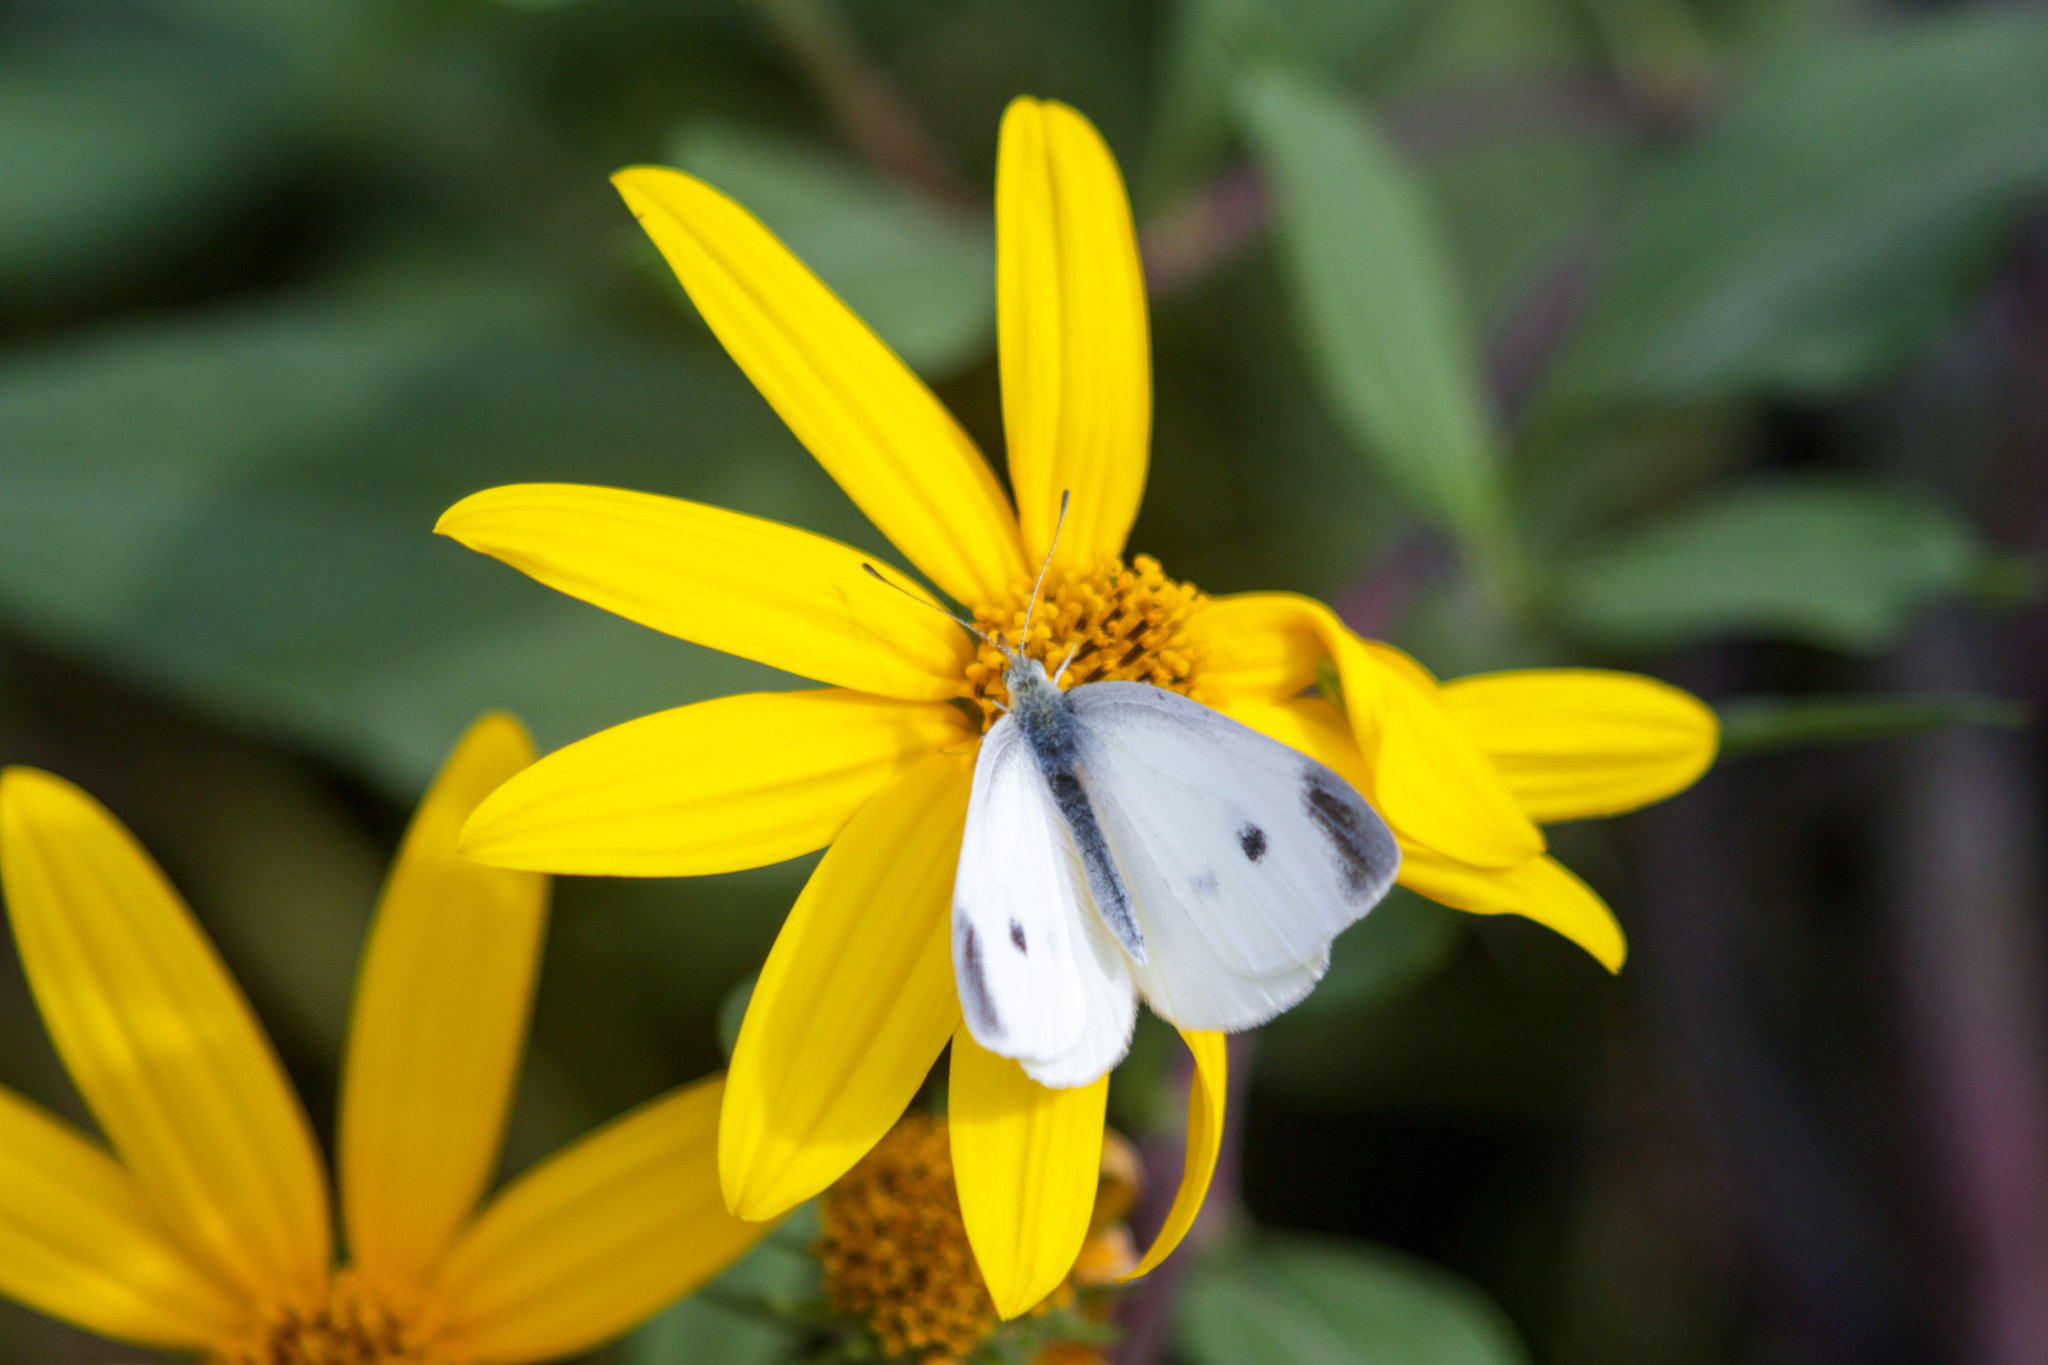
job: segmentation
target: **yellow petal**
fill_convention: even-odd
[[[330,1235],[322,1165],[305,1118],[245,999],[169,883],[125,828],[83,791],[44,772],[13,767],[0,776],[0,865],[24,968],[53,1041],[84,1098],[153,1211],[215,1276],[254,1295],[315,1295],[323,1288],[329,1267]]]
[[[1545,855],[1512,869],[1489,869],[1460,864],[1433,851],[1404,843],[1399,883],[1423,895],[1457,909],[1478,914],[1515,913],[1540,923],[1578,944],[1609,970],[1618,972],[1626,959],[1627,944],[1620,926],[1601,898],[1561,864]]]
[[[720,1162],[728,1206],[743,1218],[772,1218],[824,1189],[851,1168],[902,1115],[960,1018],[951,964],[950,903],[973,765],[970,752],[937,752],[913,766],[866,804],[829,849],[789,914],[756,984],[734,1051],[720,1133]]]
[[[485,799],[463,833],[463,853],[493,865],[568,873],[643,876],[699,875],[765,865],[829,844],[860,806],[902,770],[935,749],[975,738],[962,711],[946,703],[911,703],[833,689],[734,696],[651,715],[599,733],[551,754]]]
[[[1099,556],[1120,554],[1144,490],[1151,422],[1151,381],[1146,294],[1128,200],[1115,160],[1090,122],[1065,104],[1021,98],[1012,101],[1002,123],[997,178],[999,352],[1009,467],[1028,557],[1035,568],[1052,542],[1063,490],[1072,494],[1059,561],[1083,566]]]
[[[1015,518],[995,476],[972,441],[919,378],[845,305],[745,209],[690,175],[664,168],[636,167],[617,173],[614,183],[728,352],[814,456],[871,519],[941,589],[966,605],[994,602],[1025,573]]]
[[[984,1050],[963,1025],[954,1033],[948,1091],[950,1145],[962,1214],[971,1247],[999,1314],[1007,1320],[1029,1311],[1061,1284],[1077,1259],[1087,1233],[1099,1181],[1108,1076],[1079,1089],[1050,1089],[1030,1079],[1019,1063]]]
[[[426,1274],[469,1214],[494,1170],[523,1043],[546,915],[547,885],[543,877],[477,865],[458,856],[455,841],[465,819],[485,794],[533,760],[532,744],[518,722],[502,714],[482,718],[459,745],[413,818],[369,934],[357,987],[343,1080],[338,1137],[342,1205],[353,1263],[415,1284]]]
[[[127,1175],[97,1144],[22,1098],[0,1088],[0,1294],[103,1335],[138,1344],[190,1350],[216,1340],[239,1324],[239,1306],[162,1233]]]
[[[1521,806],[1535,820],[1548,822],[1614,814],[1658,801],[1690,786],[1713,763],[1718,743],[1718,721],[1713,711],[1688,692],[1637,674],[1589,669],[1538,669],[1477,675],[1444,684],[1441,695],[1455,722],[1488,757]]]
[[[1364,754],[1369,781],[1359,789],[1397,833],[1478,866],[1515,866],[1543,851],[1544,839],[1484,756],[1449,715],[1435,679],[1399,649],[1358,637],[1319,601],[1287,594],[1249,594],[1220,600],[1195,619],[1195,645],[1204,652],[1203,676],[1225,709],[1236,700],[1278,701],[1313,681],[1315,661],[1328,658],[1338,667],[1348,720]]]
[[[1196,1220],[1213,1175],[1221,1146],[1226,1105],[1227,1055],[1225,1035],[1216,1032],[1194,1033],[1183,1031],[1182,1036],[1193,1054],[1197,1066],[1190,1085],[1185,1156],[1180,1186],[1159,1234],[1135,1268],[1119,1278],[1125,1282],[1154,1270],[1178,1245]]]
[[[1202,658],[1201,680],[1222,705],[1232,700],[1280,701],[1316,685],[1319,663],[1331,656],[1323,636],[1342,627],[1320,603],[1290,594],[1256,593],[1215,598],[1205,603],[1190,622],[1189,633]]]
[[[444,513],[434,529],[570,595],[669,634],[839,686],[910,700],[942,700],[962,693],[962,669],[972,653],[968,635],[934,608],[924,590],[882,565],[874,565],[905,592],[876,581],[862,567],[869,559],[850,547],[788,526],[679,499],[584,485],[528,484],[492,488],[466,498]]]
[[[581,1353],[616,1335],[716,1274],[773,1226],[736,1219],[724,1209],[715,1165],[721,1082],[714,1078],[666,1094],[598,1130],[526,1172],[491,1203],[456,1245],[437,1281],[435,1298],[446,1304],[461,1357],[483,1365],[508,1365]]]

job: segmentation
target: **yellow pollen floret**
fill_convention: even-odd
[[[955,1188],[946,1123],[933,1115],[908,1114],[859,1164],[824,1195],[821,1210],[823,1235],[815,1250],[824,1268],[826,1291],[835,1310],[864,1321],[890,1357],[967,1356],[995,1330],[999,1320],[968,1243]]]
[[[266,1314],[235,1340],[214,1350],[204,1365],[460,1365],[460,1360],[443,1349],[444,1337],[408,1298],[344,1268],[335,1274],[325,1301],[314,1307],[281,1306]]]
[[[1068,569],[1047,580],[1030,615],[1030,638],[1021,642],[1024,652],[1043,661],[1051,673],[1073,652],[1060,686],[1068,688],[1089,682],[1118,680],[1145,682],[1200,699],[1200,662],[1186,628],[1203,595],[1192,585],[1167,578],[1156,559],[1139,554],[1127,568],[1121,559],[1107,558],[1081,569]],[[982,712],[984,729],[993,724],[1009,697],[1002,677],[1007,662],[999,646],[987,642],[967,666],[966,679]],[[985,634],[1018,646],[1032,595],[1031,582],[1017,583],[1001,603],[976,609],[975,624]]]

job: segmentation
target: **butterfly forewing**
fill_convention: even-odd
[[[1091,914],[1079,860],[1030,749],[1013,719],[1004,717],[984,737],[975,770],[953,897],[952,942],[956,982],[967,1025],[977,1041],[999,1055],[1027,1059],[1058,1059],[1074,1050],[1088,1021],[1092,963],[1078,960],[1077,950],[1086,951],[1081,914]]]
[[[1390,831],[1354,789],[1326,766],[1207,707],[1158,688],[1134,683],[1097,683],[1073,690],[1067,697],[1082,736],[1080,778],[1103,819],[1116,858],[1152,940],[1151,920],[1178,914],[1197,931],[1220,967],[1253,977],[1288,973],[1315,960],[1337,933],[1366,913],[1392,886],[1400,856]]]

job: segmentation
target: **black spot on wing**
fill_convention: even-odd
[[[1237,837],[1244,855],[1247,860],[1255,864],[1262,860],[1267,850],[1268,844],[1265,832],[1255,824],[1247,823],[1237,831]]]
[[[986,1038],[1001,1038],[1005,1031],[997,1014],[988,988],[978,935],[972,924],[963,919],[959,919],[960,931],[956,961],[959,991],[964,1006],[977,1026],[976,1032]]]
[[[1383,891],[1387,876],[1398,854],[1383,823],[1348,786],[1318,766],[1305,771],[1303,783],[1304,806],[1313,823],[1325,837],[1336,859],[1344,898],[1354,905],[1374,898]]]
[[[1012,919],[1009,925],[1009,938],[1017,952],[1021,955],[1028,955],[1028,945],[1024,928],[1019,921]]]

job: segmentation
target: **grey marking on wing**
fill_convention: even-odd
[[[1219,895],[1220,887],[1216,871],[1212,868],[1191,879],[1190,888],[1196,895],[1205,899],[1214,899]]]
[[[1009,938],[1017,952],[1021,955],[1028,955],[1028,949],[1027,940],[1024,928],[1019,920],[1011,919],[1009,926]]]
[[[978,1025],[980,1033],[989,1038],[1001,1038],[1005,1031],[997,1014],[988,989],[978,936],[972,924],[963,918],[958,921],[961,935],[958,956],[960,975],[959,985],[964,1004]]]
[[[1247,823],[1237,831],[1237,835],[1243,854],[1250,862],[1257,864],[1262,860],[1267,850],[1268,844],[1265,832],[1255,824]]]
[[[1384,826],[1356,794],[1338,785],[1338,780],[1321,768],[1310,768],[1304,773],[1303,798],[1307,813],[1328,841],[1339,866],[1343,894],[1348,903],[1356,904],[1372,899],[1383,891],[1387,871],[1398,855]]]

